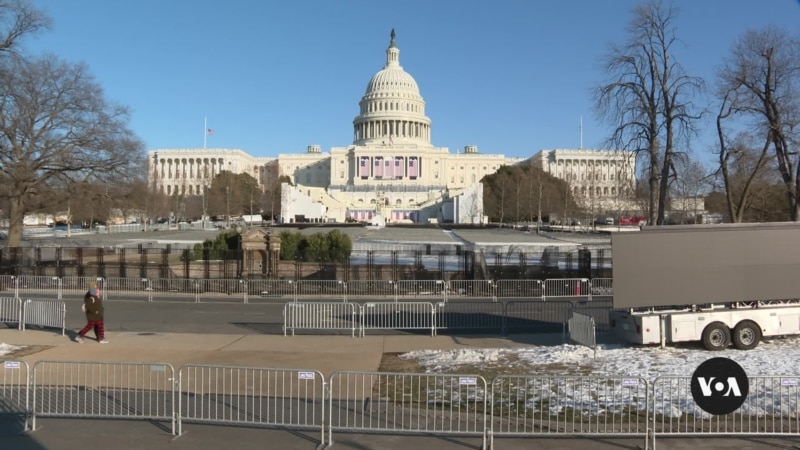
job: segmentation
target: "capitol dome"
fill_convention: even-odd
[[[392,29],[390,44],[386,51],[387,58],[384,67],[372,77],[360,102],[360,113],[354,120],[354,145],[394,145],[402,143],[413,143],[430,145],[430,119],[425,116],[425,103],[419,91],[418,85],[412,76],[403,70],[399,63],[399,50],[395,43],[395,33]]]

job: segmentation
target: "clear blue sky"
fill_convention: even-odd
[[[280,1],[244,0],[217,1],[211,0],[32,0],[54,20],[53,29],[25,42],[28,51],[53,53],[72,62],[86,62],[109,98],[132,108],[132,127],[149,149],[203,147],[204,116],[216,134],[208,137],[208,147],[239,148],[257,157],[305,151],[307,145],[346,146],[352,142],[352,120],[358,113],[358,103],[372,75],[383,67],[390,29],[396,29],[401,64],[417,81],[432,121],[432,144],[455,150],[477,144],[481,153],[526,157],[544,148],[574,148],[580,146],[579,118],[583,117],[583,147],[600,148],[610,131],[594,116],[590,88],[604,79],[597,64],[611,42],[622,42],[635,0],[476,1],[472,0],[302,0]],[[679,8],[678,35],[686,44],[677,49],[679,59],[689,73],[709,79],[737,36],[748,29],[775,23],[796,31],[800,25],[799,0],[681,0],[670,3]],[[699,153],[713,143],[708,132],[694,146]]]

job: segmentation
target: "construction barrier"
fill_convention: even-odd
[[[394,434],[423,433],[446,435],[478,436],[483,438],[483,448],[486,448],[487,416],[486,412],[488,391],[485,379],[474,375],[427,374],[359,372],[334,372],[330,380],[328,445],[333,445],[333,431],[367,432],[381,432]]]
[[[182,435],[182,422],[208,423],[237,426],[274,426],[283,428],[319,430],[321,443],[325,443],[325,379],[320,372],[312,370],[282,369],[187,364],[179,369],[179,407],[177,435]]]
[[[60,329],[62,337],[65,333],[66,309],[64,300],[34,299],[25,299],[22,303],[22,314],[21,329],[24,330],[29,326],[35,326]]]
[[[364,304],[361,308],[361,330],[362,336],[366,334],[366,330],[430,330],[431,337],[435,335],[435,308],[432,303],[422,302],[372,302]]]
[[[352,338],[356,336],[356,331],[360,329],[357,319],[358,306],[352,303],[330,302],[289,302],[284,307],[284,336],[290,331],[293,336],[296,330],[350,330]]]
[[[28,431],[29,379],[29,366],[25,361],[0,359],[0,420],[15,420],[23,424],[23,429]]]
[[[31,429],[36,430],[36,417],[99,418],[137,420],[158,420],[171,422],[171,431],[175,434],[175,374],[172,365],[161,363],[89,362],[39,361],[34,364],[31,386],[32,391],[31,410]]]
[[[566,279],[550,279],[544,280],[543,298],[556,297],[589,297],[591,290],[590,279]]]
[[[22,302],[20,298],[6,297],[0,297],[0,322],[7,323],[12,323],[16,324],[19,330],[23,330],[22,306]]]

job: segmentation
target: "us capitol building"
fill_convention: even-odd
[[[198,195],[211,184],[212,178],[223,171],[251,174],[264,188],[272,185],[279,176],[286,174],[292,181],[281,185],[281,221],[340,222],[347,221],[426,222],[481,223],[484,219],[482,178],[507,164],[532,164],[567,180],[563,165],[553,160],[556,155],[573,163],[576,170],[596,163],[609,173],[621,170],[630,171],[631,181],[634,170],[629,158],[610,150],[570,150],[544,151],[529,159],[481,154],[476,146],[466,146],[463,151],[452,155],[448,149],[431,145],[431,120],[425,114],[425,103],[416,81],[400,64],[398,49],[393,29],[384,67],[371,78],[359,103],[359,114],[353,121],[353,143],[345,147],[333,147],[326,154],[318,145],[309,145],[305,153],[281,154],[276,157],[253,157],[239,149],[160,149],[149,152],[149,181],[152,187],[168,195]],[[579,195],[587,190],[574,186],[575,193]],[[590,189],[588,196],[593,196],[595,189]],[[606,186],[606,197],[612,191]]]

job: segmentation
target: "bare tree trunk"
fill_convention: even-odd
[[[21,243],[24,226],[24,213],[25,209],[23,201],[19,196],[9,198],[9,227],[7,241],[7,247],[10,248],[19,247]]]

